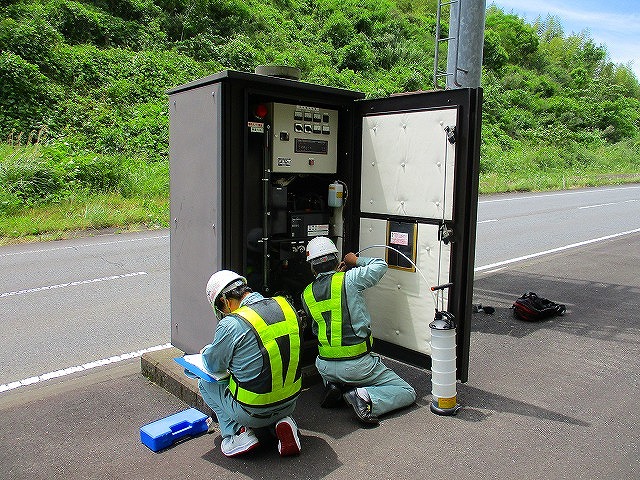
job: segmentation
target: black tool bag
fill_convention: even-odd
[[[532,292],[528,292],[517,299],[513,304],[512,308],[516,317],[522,320],[529,321],[536,321],[558,315],[563,315],[566,310],[565,305],[556,303],[544,298],[540,297],[536,294]]]

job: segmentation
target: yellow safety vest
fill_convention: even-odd
[[[343,313],[342,302],[342,295],[345,272],[337,272],[331,276],[330,284],[323,277],[320,282],[316,281],[306,287],[303,293],[303,299],[313,319],[318,325],[319,358],[332,360],[357,358],[371,351],[372,340],[369,335],[365,340],[352,344],[346,344],[343,335],[343,321],[350,321],[348,310]],[[327,312],[330,317],[329,323],[324,319]],[[315,283],[317,289],[313,288]]]
[[[296,313],[291,305],[282,297],[272,297],[241,307],[232,313],[246,322],[256,336],[263,358],[263,369],[259,376],[251,381],[241,382],[232,374],[229,383],[229,389],[235,399],[240,403],[251,407],[271,406],[290,400],[299,394],[302,384],[300,364],[300,328]]]

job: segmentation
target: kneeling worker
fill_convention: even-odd
[[[371,319],[364,300],[363,291],[377,284],[387,270],[387,262],[378,258],[357,257],[353,252],[346,255],[342,263],[338,262],[338,250],[328,237],[315,237],[307,245],[307,258],[315,279],[302,293],[303,308],[312,320],[312,332],[318,336],[319,350],[316,365],[325,385],[321,406],[327,408],[336,406],[344,400],[352,406],[359,420],[366,424],[378,424],[380,415],[413,404],[416,398],[415,390],[394,372],[383,364],[379,356],[372,353]]]
[[[212,383],[200,380],[199,389],[205,401],[216,414],[222,437],[221,449],[224,455],[231,457],[242,454],[258,446],[259,441],[252,429],[264,427],[274,428],[278,441],[278,449],[281,456],[297,455],[301,449],[297,426],[292,416],[301,387],[300,348],[300,328],[298,316],[292,306],[282,297],[266,298],[250,289],[245,278],[230,270],[222,270],[213,274],[207,284],[206,293],[219,321],[216,327],[213,342],[202,349],[203,362],[206,368],[213,372],[230,371],[229,380]]]

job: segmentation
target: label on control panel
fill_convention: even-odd
[[[329,224],[317,224],[313,225],[308,225],[307,228],[307,235],[310,236],[328,236],[329,234]]]
[[[264,133],[264,123],[260,122],[256,122],[250,121],[248,123],[248,128],[249,126],[251,132],[254,133]]]

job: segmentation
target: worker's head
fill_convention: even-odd
[[[252,291],[248,286],[246,278],[230,270],[220,270],[212,275],[207,283],[206,292],[207,297],[218,319],[234,310],[233,306],[238,304],[245,294]]]
[[[314,274],[316,274],[332,271],[336,269],[339,263],[338,256],[338,251],[334,243],[327,237],[320,236],[318,237],[314,237],[308,244],[306,249],[307,259]]]

